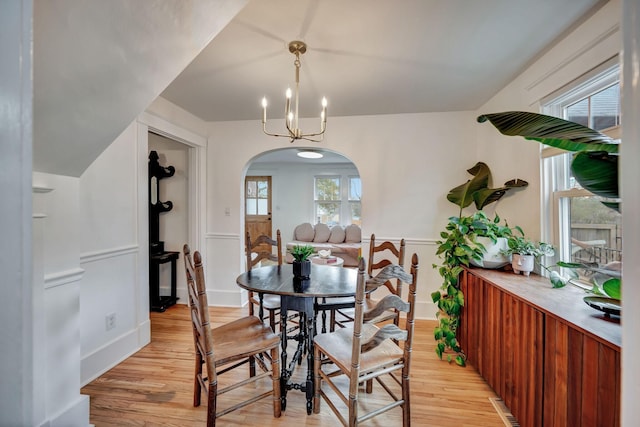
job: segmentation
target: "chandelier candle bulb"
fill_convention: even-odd
[[[262,102],[263,112],[263,116],[262,123],[265,124],[266,124],[266,112],[267,102],[266,97],[263,97]]]

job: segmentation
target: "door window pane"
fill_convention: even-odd
[[[268,203],[267,199],[258,199],[257,208],[257,215],[267,215],[268,213]]]

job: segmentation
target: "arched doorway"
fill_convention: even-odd
[[[314,224],[318,222],[328,222],[345,226],[354,223],[361,225],[362,220],[360,206],[361,185],[358,169],[352,161],[339,153],[327,150],[312,149],[312,151],[323,155],[322,158],[305,158],[298,155],[301,151],[309,151],[299,148],[286,148],[263,153],[255,157],[249,162],[245,176],[245,186],[243,199],[244,231],[252,221],[251,214],[269,214],[272,231],[280,229],[284,242],[292,238],[294,229],[299,223],[307,222]],[[321,199],[329,197],[331,200],[318,200],[321,181],[332,186],[331,191],[327,190]],[[264,185],[260,188],[250,182],[256,177],[264,183],[268,177],[270,184],[267,189]],[[270,206],[269,210],[259,210],[259,202],[265,207]],[[256,194],[261,189],[265,194]]]

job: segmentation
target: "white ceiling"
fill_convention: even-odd
[[[261,118],[260,101],[264,95],[270,100],[269,119],[282,119],[284,107],[284,91],[294,83],[294,57],[286,48],[291,40],[304,40],[309,50],[303,55],[300,82],[302,117],[318,117],[322,95],[329,99],[328,116],[340,116],[475,110],[492,97],[569,28],[582,20],[603,2],[598,0],[403,0],[251,0],[166,89],[162,96],[206,121],[257,120]]]
[[[270,101],[269,119],[283,119],[284,90],[294,82],[294,57],[286,47],[295,38],[307,42],[309,50],[302,57],[301,82],[301,117],[318,117],[322,95],[328,97],[328,128],[333,116],[476,110],[569,29],[581,21],[607,0],[211,0],[108,0],[34,0],[34,170],[78,177],[159,95],[206,121],[239,120],[261,120],[260,100],[265,94]]]

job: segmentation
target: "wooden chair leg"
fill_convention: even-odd
[[[410,412],[410,385],[409,376],[403,372],[402,379],[402,397],[405,403],[402,405],[403,415],[403,427],[410,427],[411,423]]]
[[[216,422],[217,400],[217,383],[213,383],[215,384],[210,384],[208,391],[208,397],[207,418],[207,427],[215,427]]]
[[[320,372],[321,366],[321,357],[319,349],[316,347],[314,347],[314,387],[313,408],[313,412],[317,415],[320,411],[320,406],[321,398],[320,400],[321,380]]]
[[[281,393],[280,372],[280,368],[279,355],[278,348],[273,348],[270,353],[272,362],[271,365],[272,372],[273,394],[273,409],[275,418],[279,418],[281,415]]]
[[[276,331],[276,321],[275,310],[269,310],[269,323],[271,328],[275,333]]]
[[[198,352],[196,355],[195,361],[194,384],[193,406],[196,407],[200,406],[201,402],[201,386],[198,377],[201,373],[203,368],[203,361],[201,356]]]
[[[255,358],[254,356],[250,356],[249,359],[249,373],[250,377],[254,377],[256,374],[256,367]]]

